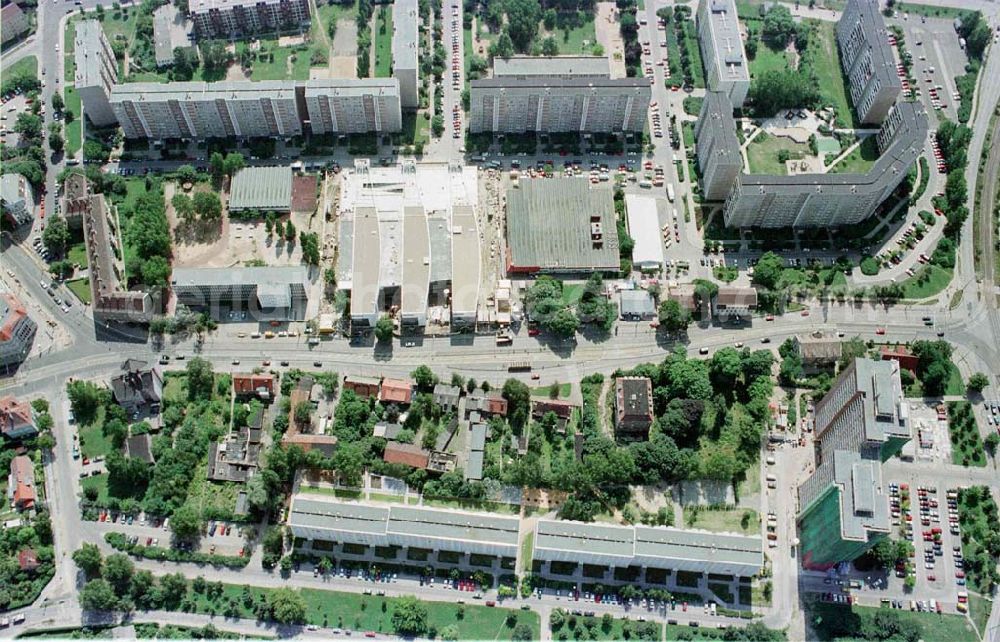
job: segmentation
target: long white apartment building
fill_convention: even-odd
[[[650,79],[646,78],[610,78],[610,65],[606,57],[578,56],[535,57],[529,56],[514,56],[508,59],[495,61],[493,78],[472,80],[470,91],[470,131],[510,133],[595,132],[638,132],[644,130],[651,93]]]
[[[747,97],[750,86],[749,70],[739,26],[735,0],[702,0],[699,4],[697,15],[697,26],[701,51],[706,73],[706,82],[709,90],[724,92],[735,107],[742,107]]]
[[[301,81],[134,83],[114,85],[109,102],[127,138],[174,139],[197,139],[213,137],[257,137],[290,138],[310,131],[316,134],[336,133],[395,132],[401,128],[398,83],[395,79],[346,79]]]
[[[226,39],[260,33],[284,31],[307,28],[310,23],[310,12],[308,0],[189,0],[189,16],[193,22],[199,39],[221,38]]]
[[[100,23],[96,20],[83,20],[76,24],[74,47],[75,70],[74,85],[80,97],[85,115],[94,125],[102,127],[115,124],[118,120],[109,100],[113,89],[118,81],[117,64],[113,51]]]
[[[392,75],[399,81],[401,102],[403,108],[413,109],[419,107],[419,31],[418,26],[420,21],[418,0],[395,0],[392,6],[393,16],[392,63]]]
[[[878,6],[870,0],[849,0],[837,25],[836,34],[843,69],[848,81],[848,87],[859,121],[866,124],[881,124],[888,114],[902,91],[902,84],[897,72],[895,59],[888,41],[888,33]]]

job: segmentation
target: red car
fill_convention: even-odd
[[[875,333],[878,335],[883,335],[887,334],[885,328],[879,327],[880,328],[876,328]]]
[[[537,336],[540,334],[540,330],[537,328],[529,328],[528,332],[528,336],[533,337]]]

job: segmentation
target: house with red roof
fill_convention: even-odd
[[[8,480],[8,497],[11,501],[13,506],[19,510],[28,510],[33,508],[37,500],[34,473],[34,465],[30,458],[24,455],[13,457],[10,466],[10,474]]]
[[[384,403],[410,404],[412,399],[412,382],[408,380],[387,378],[382,381],[379,396],[379,400]]]
[[[34,411],[29,402],[20,400],[12,396],[0,397],[0,433],[8,440],[18,440],[33,437],[38,434],[38,429],[35,423]]]

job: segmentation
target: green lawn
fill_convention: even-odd
[[[807,144],[802,144],[785,137],[767,135],[762,141],[763,133],[755,138],[746,148],[747,158],[749,166],[749,172],[755,174],[768,174],[783,175],[787,174],[784,162],[778,161],[778,154],[783,150],[788,151],[790,160],[802,158],[809,154],[809,148]]]
[[[694,87],[698,88],[705,88],[705,79],[704,70],[698,38],[694,20],[684,20],[684,28],[685,40],[688,53],[691,58],[691,63]],[[675,62],[671,60],[671,66],[681,63],[679,60]]]
[[[25,78],[38,78],[38,64],[36,56],[30,55],[22,58],[3,70],[3,88],[1,93],[6,93],[13,87],[8,84],[16,79]]]
[[[789,54],[783,50],[781,51],[775,51],[761,41],[758,46],[755,58],[749,63],[751,78],[756,78],[769,71],[784,71],[790,67],[791,63]],[[758,27],[761,23],[758,20]],[[757,33],[761,30],[758,28]]]
[[[82,303],[87,304],[91,303],[91,295],[90,282],[88,278],[83,278],[79,279],[75,279],[65,282],[66,287],[78,297]],[[81,265],[86,265],[86,258]]]
[[[760,534],[760,518],[758,513],[751,509],[699,510],[693,522],[691,520],[693,514],[689,507],[684,509],[684,524],[689,527],[707,530],[715,532],[724,532],[748,534]]]
[[[567,20],[562,27],[557,20],[557,25],[552,34],[558,45],[559,53],[563,55],[570,54],[590,54],[597,41],[593,14],[579,12],[575,14],[570,14],[570,19],[574,23],[571,28]],[[585,21],[580,24],[575,24],[575,15],[583,15]]]
[[[899,2],[896,4],[897,12],[902,12],[929,17],[953,20],[954,18],[959,17],[969,11],[950,7],[943,7],[914,3],[909,3]]]
[[[306,604],[306,618],[308,623],[321,626],[347,628],[360,632],[393,633],[391,617],[398,598],[390,598],[303,588],[301,594]],[[472,605],[460,605],[444,602],[423,602],[428,614],[427,623],[439,631],[450,625],[457,626],[459,639],[474,640],[512,640],[513,628],[505,622],[507,616],[513,614],[517,622],[526,624],[532,629],[532,639],[540,639],[540,618],[536,612]],[[225,585],[221,598],[213,604],[204,594],[190,593],[195,605],[195,611],[202,613],[213,611],[221,614],[231,601],[240,612],[240,617],[254,617],[253,611],[244,604],[242,586]],[[274,590],[253,587],[248,590],[256,598],[269,594]]]
[[[949,363],[950,371],[944,394],[950,396],[960,396],[965,394],[965,386],[960,373],[957,367],[954,363]],[[906,388],[906,396],[913,397],[920,397],[924,396],[921,382],[918,380]]]
[[[99,474],[101,475],[87,477],[81,480],[81,486],[83,490],[93,487],[98,489],[98,493],[97,505],[106,505],[108,498],[108,474]]]
[[[531,394],[533,397],[546,398],[550,397],[551,386],[540,386],[532,388]],[[572,384],[568,383],[560,383],[559,398],[567,398],[570,396],[572,388]]]
[[[584,289],[584,284],[571,284],[563,283],[562,296],[564,304],[572,306],[576,304],[582,296]]]
[[[258,55],[254,60],[251,75],[251,80],[305,80],[309,79],[310,61],[310,55],[308,49],[278,47],[277,40],[262,41],[262,46],[266,48],[267,53]]]
[[[938,294],[951,282],[953,275],[953,269],[928,264],[921,267],[914,276],[909,278],[902,282],[904,290],[904,299],[924,299]]]
[[[136,20],[140,12],[136,7],[135,9],[119,12],[107,10],[101,23],[102,27],[107,38],[112,43],[117,40],[125,40],[130,47],[135,37]]]
[[[845,642],[858,639],[852,629],[862,621],[869,618],[880,609],[872,607],[853,606],[849,607],[827,603],[815,603],[809,610],[807,616],[819,641],[841,640]],[[976,639],[972,626],[968,619],[962,616],[885,609],[897,615],[900,621],[915,623],[920,629],[922,640],[950,640],[955,641]]]
[[[69,246],[67,250],[67,259],[76,264],[78,264],[86,268],[88,264],[88,260],[86,252],[85,243],[81,241]]]
[[[321,41],[321,37],[317,31],[321,29],[328,34],[328,25],[341,19],[346,19],[353,22],[356,18],[357,14],[357,3],[353,2],[342,4],[330,3],[328,4],[317,2],[317,10],[318,20],[314,20],[312,25],[313,29],[312,38],[315,41]]]
[[[975,624],[980,633],[985,632],[990,613],[992,606],[992,602],[984,598],[974,594],[969,594],[969,616]]]
[[[67,85],[64,90],[64,94],[65,112],[73,114],[73,121],[65,123],[66,155],[68,157],[75,156],[82,146],[82,102],[80,97],[74,87]]]
[[[374,37],[375,51],[375,65],[374,76],[378,78],[387,78],[392,76],[392,43],[393,31],[392,10],[391,6],[383,5],[379,8],[376,18],[376,24]]]
[[[838,123],[846,126],[855,124],[855,118],[845,84],[835,37],[835,23],[826,21],[808,21],[815,26],[808,50],[802,61],[806,67],[810,67],[815,75],[823,104],[831,105],[835,108]]]
[[[952,463],[956,465],[978,467],[986,467],[987,460],[977,421],[972,410],[970,402],[966,401],[948,402],[949,419],[948,424],[950,440],[952,447]]]
[[[624,618],[611,618],[607,620],[599,617],[584,617],[576,616],[566,613],[564,621],[560,626],[552,628],[552,639],[567,640],[594,640],[599,641],[636,639],[636,626],[655,627],[659,639],[660,623],[641,623]]]
[[[79,428],[79,434],[81,445],[81,452],[84,457],[93,458],[97,456],[106,456],[113,448],[111,441],[103,435],[102,430],[104,419],[104,408],[102,405],[98,410],[94,421],[90,424]]]
[[[869,136],[861,141],[860,145],[839,161],[830,169],[830,173],[867,173],[878,159],[879,155],[875,136]]]

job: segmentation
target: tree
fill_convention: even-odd
[[[110,584],[105,580],[99,578],[88,581],[81,590],[79,596],[80,605],[86,611],[113,611],[118,608],[119,602]]]
[[[411,376],[416,384],[418,390],[422,392],[431,392],[439,380],[437,376],[425,365],[421,365],[411,372]]]
[[[101,574],[102,558],[100,550],[95,543],[84,543],[81,547],[73,553],[72,558],[88,579],[97,577]]]
[[[42,234],[42,241],[48,251],[53,255],[60,256],[64,253],[70,238],[69,228],[65,218],[59,215],[54,215],[48,222]]]
[[[143,282],[147,285],[164,287],[168,285],[171,272],[171,268],[168,260],[162,256],[157,255],[147,258],[141,265],[141,273]]]
[[[375,336],[379,342],[386,342],[391,340],[394,328],[392,320],[386,315],[382,315],[377,321],[374,330]]]
[[[514,44],[507,30],[504,30],[499,37],[495,39],[489,48],[489,54],[491,58],[500,58],[507,59],[514,55],[515,51]]]
[[[967,385],[968,390],[977,394],[982,392],[989,384],[989,379],[983,372],[977,372],[969,377]]]
[[[53,153],[60,153],[64,148],[65,142],[61,134],[57,131],[52,131],[49,136],[48,142],[50,149]]]
[[[225,157],[219,152],[213,152],[209,158],[210,169],[213,176],[216,180],[221,180],[221,179],[225,172]]]
[[[423,636],[427,630],[427,610],[425,605],[412,596],[405,596],[398,599],[391,617],[394,632],[398,635],[406,637],[414,637]]]
[[[530,409],[530,390],[527,385],[520,381],[515,379],[508,379],[504,384],[502,391],[502,396],[508,401],[508,416],[513,427],[519,428],[526,423]]]
[[[175,47],[173,51],[174,64],[173,67],[173,80],[178,81],[187,81],[191,80],[199,64],[199,59],[197,53],[193,47]]]
[[[58,279],[64,279],[72,276],[75,269],[73,262],[67,259],[51,261],[48,267],[49,273]]]
[[[528,641],[534,639],[534,636],[531,627],[525,623],[519,623],[514,628],[512,635],[512,640],[523,641]],[[605,613],[606,617],[610,617],[610,615]]]
[[[57,91],[52,94],[51,103],[52,107],[55,112],[59,112],[63,111],[64,107],[64,101],[62,93],[59,91]]]
[[[580,322],[579,317],[568,308],[562,308],[555,313],[545,324],[548,330],[559,336],[566,338],[574,336],[579,328]]]
[[[782,69],[772,69],[758,76],[751,85],[750,98],[753,104],[755,114],[762,117],[769,117],[783,109],[806,107],[816,104],[819,98],[818,88],[813,78],[796,70]]]
[[[757,264],[754,268],[753,282],[768,289],[776,289],[780,281],[784,268],[784,262],[778,255],[771,251],[768,251],[761,256]]]
[[[558,15],[554,8],[549,8],[545,10],[542,18],[545,29],[552,32],[555,28]]]
[[[199,400],[207,400],[211,398],[214,385],[214,373],[211,362],[199,357],[194,357],[188,363],[186,367],[188,394],[188,399],[192,401]]]
[[[990,456],[995,456],[998,446],[1000,446],[1000,435],[992,431],[984,440],[984,447]]]
[[[190,196],[181,192],[176,192],[171,200],[171,204],[180,218],[187,222],[191,222],[194,218],[196,213],[193,201]]]
[[[294,419],[297,424],[301,426],[305,426],[309,424],[313,411],[313,406],[307,399],[297,404],[294,409]]]
[[[221,218],[222,207],[220,198],[215,192],[196,192],[191,202],[194,209],[202,220],[215,220]]]
[[[206,69],[211,70],[220,70],[225,69],[230,64],[231,58],[224,42],[219,40],[210,40],[200,44],[201,57]]]
[[[188,582],[184,575],[179,572],[162,576],[159,581],[159,591],[162,607],[171,610],[176,609],[187,594],[188,588]]]
[[[199,511],[192,506],[186,504],[178,508],[171,517],[170,522],[170,528],[174,536],[179,540],[191,540],[196,539],[200,536],[202,528],[202,521]]]
[[[506,29],[514,46],[518,51],[526,52],[535,38],[542,15],[541,9],[538,0],[507,0],[504,5],[508,20]]]
[[[541,48],[542,54],[544,56],[557,56],[559,53],[559,47],[554,37],[548,36],[543,40]]]
[[[319,265],[320,260],[319,241],[319,236],[315,233],[300,232],[299,237],[299,243],[302,250],[303,260],[309,265]],[[331,269],[327,269],[324,275],[325,281],[331,285],[336,285],[336,275],[335,271]]]
[[[119,553],[110,555],[105,561],[102,572],[102,576],[111,586],[117,596],[122,597],[128,593],[135,569],[132,560],[126,555]]]
[[[674,300],[669,299],[661,302],[658,311],[658,320],[662,328],[669,333],[677,333],[686,329],[691,321],[691,315],[689,311]]]
[[[269,598],[268,604],[271,615],[274,620],[283,624],[300,624],[306,621],[306,606],[300,592],[287,587],[283,587],[274,591]]]
[[[40,141],[44,123],[40,116],[27,112],[22,112],[18,117],[13,130],[25,139]]]
[[[782,50],[787,46],[796,32],[796,25],[789,9],[782,4],[774,3],[765,15],[761,34],[764,41],[774,50]]]
[[[226,155],[224,162],[224,170],[225,174],[232,176],[245,166],[245,159],[242,153],[236,152],[231,152]]]
[[[290,218],[286,222],[284,235],[287,242],[291,242],[295,240],[296,236],[296,228]]]

